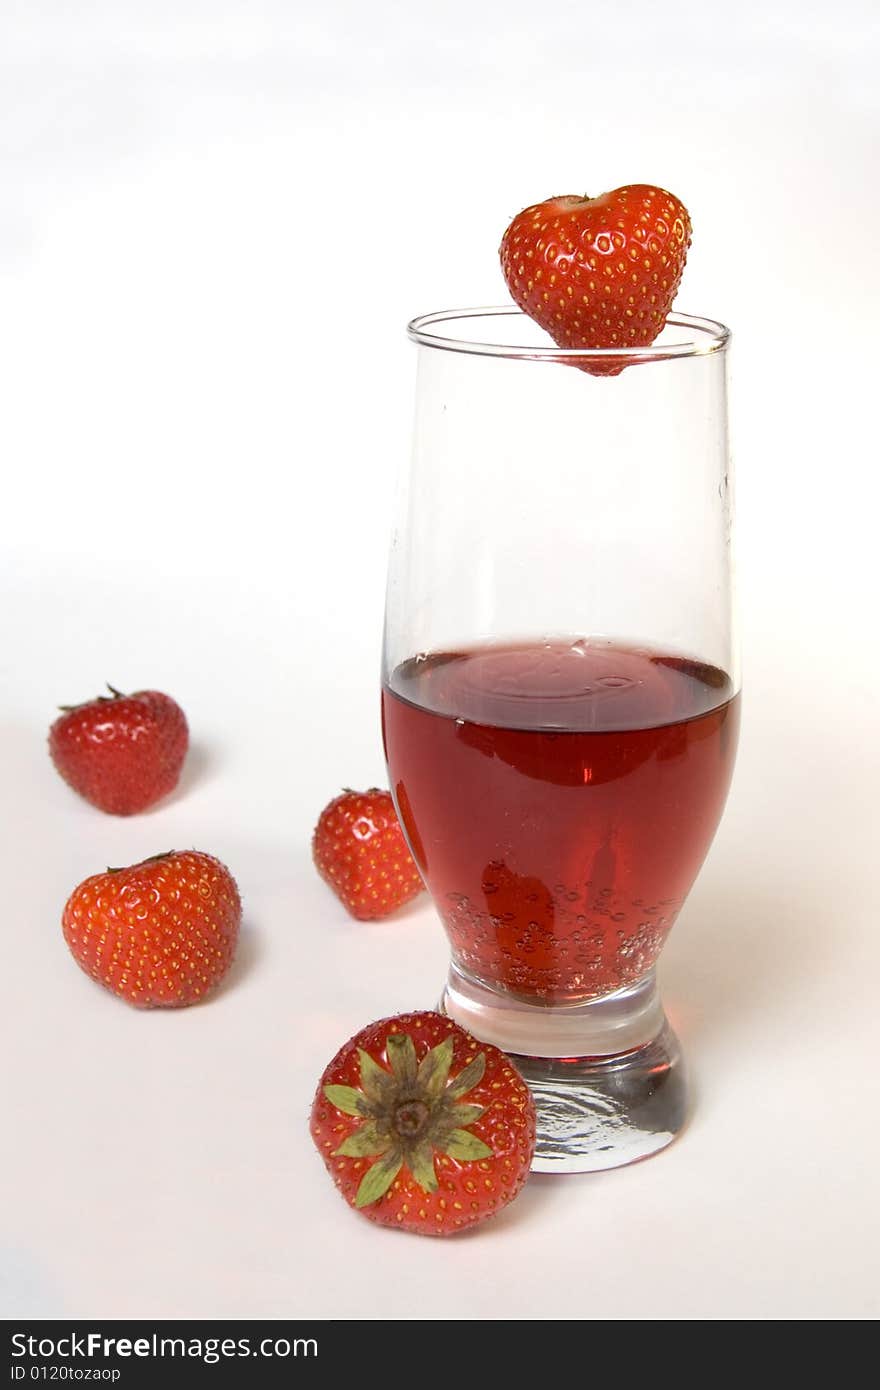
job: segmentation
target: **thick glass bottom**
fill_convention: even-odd
[[[453,965],[439,1007],[475,1036],[508,1052],[534,1094],[537,1114],[537,1139],[533,1171],[568,1173],[606,1170],[643,1159],[665,1148],[683,1127],[687,1108],[687,1090],[680,1046],[663,1013],[653,972],[635,985],[599,1000],[560,1008],[528,1004],[470,979]]]

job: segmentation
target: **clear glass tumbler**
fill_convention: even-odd
[[[673,313],[654,346],[622,352],[561,350],[519,311],[507,307],[428,314],[409,325],[419,356],[414,445],[391,549],[383,661],[383,735],[392,791],[409,844],[450,939],[452,960],[440,1007],[475,1035],[509,1052],[534,1091],[538,1113],[537,1170],[586,1171],[624,1164],[663,1149],[685,1122],[686,1090],[679,1045],[663,1013],[654,976],[658,955],[700,868],[722,814],[735,756],[739,711],[739,675],[734,628],[726,379],[728,330],[716,322]]]

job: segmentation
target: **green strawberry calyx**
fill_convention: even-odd
[[[485,1053],[478,1053],[450,1082],[449,1075],[455,1045],[451,1035],[430,1050],[419,1064],[412,1039],[407,1033],[389,1033],[385,1045],[390,1071],[362,1048],[358,1048],[361,1088],[330,1084],[323,1087],[326,1098],[342,1113],[364,1120],[336,1149],[336,1156],[377,1158],[362,1177],[354,1203],[359,1209],[378,1201],[388,1190],[404,1164],[424,1191],[435,1192],[439,1186],[433,1156],[438,1152],[465,1163],[492,1157],[492,1149],[468,1129],[484,1112],[484,1107],[461,1101],[479,1083],[485,1073]]]

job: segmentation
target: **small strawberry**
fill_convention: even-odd
[[[571,195],[555,197],[525,209],[514,218],[503,237],[500,249],[502,268],[511,296],[519,307],[545,329],[561,348],[624,348],[651,345],[663,327],[680,282],[691,237],[691,221],[685,206],[671,194],[654,186],[632,184],[594,198]]]
[[[145,810],[173,790],[177,784],[188,746],[188,728],[184,712],[171,697],[156,691],[144,691],[125,696],[108,685],[111,694],[77,706],[66,707],[50,729],[49,748],[54,766],[67,783],[91,804],[110,814],[127,815]]]
[[[345,1201],[375,1222],[421,1234],[449,1235],[494,1215],[516,1197],[528,1175],[535,1144],[535,1108],[529,1089],[506,1056],[495,1047],[480,1043],[446,1016],[430,1012],[415,1012],[382,1020],[363,1029],[338,1052],[322,1076],[311,1111],[311,1135]]]
[[[324,809],[313,834],[312,851],[315,864],[322,877],[334,890],[352,915],[359,920],[370,920],[387,916],[417,895],[424,887],[403,835],[390,793],[374,788],[362,794],[347,789]]]
[[[222,979],[232,962],[241,922],[241,904],[237,885],[226,867],[213,856],[193,850],[160,854],[127,868],[111,869],[86,879],[72,893],[63,911],[63,934],[76,961],[87,974],[131,1004],[141,1007],[181,1007],[201,1001]]]

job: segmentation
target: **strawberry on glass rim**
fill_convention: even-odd
[[[623,350],[651,345],[662,329],[680,283],[691,238],[691,219],[683,203],[668,191],[649,185],[628,185],[596,197],[569,195],[553,197],[529,207],[513,218],[501,241],[500,256],[505,280],[513,300],[563,348]]]

